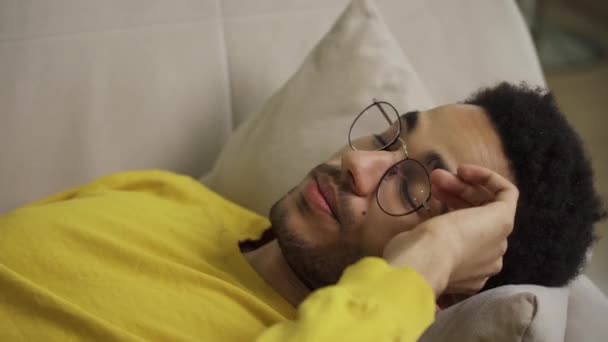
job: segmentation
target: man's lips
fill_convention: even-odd
[[[319,187],[321,194],[327,203],[330,209],[332,214],[337,221],[339,221],[338,216],[338,210],[336,198],[334,188],[331,184],[331,181],[328,176],[321,174],[316,174],[314,177]]]
[[[303,196],[308,204],[324,212],[328,215],[337,220],[337,216],[335,214],[335,207],[332,207],[332,202],[334,203],[331,189],[327,189],[327,184],[322,181],[319,181],[317,175],[314,175],[311,182],[309,184],[304,190]]]

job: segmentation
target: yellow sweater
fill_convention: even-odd
[[[257,238],[269,225],[267,220],[227,201],[190,178],[160,171],[145,171],[112,175],[20,209],[0,217],[0,340],[62,341],[77,340],[112,341],[335,341],[415,341],[432,321],[435,307],[431,289],[418,274],[410,270],[391,268],[379,258],[366,258],[347,269],[339,283],[315,292],[304,301],[297,311],[264,282],[241,255],[237,244],[239,240]]]

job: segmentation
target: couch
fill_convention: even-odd
[[[0,101],[3,105],[0,117],[0,214],[36,199],[109,173],[132,169],[160,168],[200,177],[210,170],[231,133],[262,107],[267,98],[287,80],[349,2],[345,0],[212,0],[52,1],[2,1],[0,8]],[[544,85],[544,78],[528,31],[515,3],[509,0],[462,0],[457,2],[436,0],[377,0],[377,7],[435,103],[457,102],[479,87],[503,80]],[[608,315],[608,300],[586,276],[580,276],[567,289],[567,321],[560,336],[566,341],[608,341],[608,331],[598,318]]]

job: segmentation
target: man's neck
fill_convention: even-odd
[[[288,301],[296,308],[310,293],[310,290],[305,286],[295,274],[286,261],[283,255],[276,239],[252,251],[243,254],[246,259],[256,272],[278,293]]]

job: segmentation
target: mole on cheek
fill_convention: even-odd
[[[362,214],[364,216],[365,216],[367,212],[366,211],[362,211],[361,215]]]

